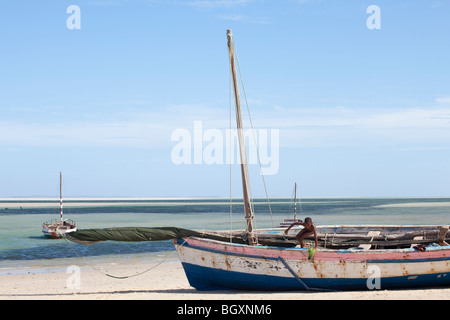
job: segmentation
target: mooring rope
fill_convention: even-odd
[[[96,271],[106,276],[116,279],[126,279],[141,275],[150,271],[157,267],[166,261],[177,252],[176,248],[175,251],[171,253],[165,258],[157,264],[146,270],[133,275],[125,276],[117,276],[104,272],[91,264],[87,261],[85,257],[81,256],[70,244],[67,238],[66,239],[66,235],[61,233],[62,236],[65,241],[71,250],[89,266]],[[184,245],[189,237],[185,239],[184,239],[183,243],[179,246],[181,247]]]

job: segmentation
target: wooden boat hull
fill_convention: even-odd
[[[62,238],[62,234],[73,232],[77,230],[76,228],[68,229],[57,229],[59,230],[43,228],[42,231],[45,237],[53,239],[57,239]]]
[[[62,237],[62,234],[64,234],[76,231],[77,229],[75,224],[76,223],[71,220],[67,219],[62,221],[53,220],[49,222],[44,223],[42,226],[42,231],[45,237],[53,239],[57,239]]]
[[[412,249],[356,251],[350,250],[318,250],[310,261],[308,249],[241,245],[206,239],[193,237],[174,240],[178,253],[190,285],[199,290],[211,290],[230,289],[275,291],[296,290],[358,290],[437,286],[450,286],[450,247],[434,246],[423,252]]]

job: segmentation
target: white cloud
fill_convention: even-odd
[[[63,146],[143,146],[157,145],[162,132],[164,132],[164,128],[156,124],[133,122],[101,123],[85,123],[79,122],[55,124],[40,123],[31,125],[23,123],[0,123],[0,145],[19,146],[52,146],[56,147]]]
[[[439,104],[445,104],[450,105],[450,97],[443,97],[441,98],[436,98],[435,101]]]
[[[0,145],[7,146],[115,146],[148,147],[169,146],[172,131],[178,128],[190,128],[197,119],[205,122],[205,126],[212,127],[220,127],[228,123],[228,113],[223,110],[223,116],[217,116],[222,111],[199,104],[184,104],[182,105],[172,105],[162,108],[154,108],[148,111],[141,111],[144,109],[128,109],[114,113],[109,110],[99,108],[102,113],[92,111],[91,117],[78,118],[74,120],[61,114],[58,118],[48,119],[43,115],[25,120],[0,120]]]
[[[280,129],[280,143],[281,147],[328,146],[375,146],[392,145],[406,147],[421,145],[425,147],[450,146],[450,108],[438,105],[434,107],[386,109],[380,108],[350,108],[342,106],[331,108],[292,108],[276,105],[271,108],[260,107],[251,109],[254,128]],[[207,104],[194,104],[172,105],[163,108],[141,109],[128,109],[127,113],[107,114],[103,118],[98,114],[91,120],[52,119],[47,121],[43,118],[21,122],[0,120],[0,145],[7,146],[128,146],[145,148],[152,147],[172,147],[170,138],[173,131],[180,128],[193,131],[194,121],[202,121],[204,129],[213,128],[224,130],[229,128],[229,111],[226,103],[222,106],[213,107]],[[249,122],[245,107],[243,113],[244,126],[248,129]],[[234,110],[230,124],[235,127]]]
[[[228,15],[219,15],[219,18],[223,20],[239,21],[243,21],[246,20],[246,16],[239,14],[230,14]]]
[[[231,14],[227,15],[219,15],[218,17],[223,20],[236,21],[248,23],[261,24],[267,24],[268,22],[268,20],[261,18],[250,17],[245,15],[239,14]]]
[[[427,108],[383,109],[367,108],[346,108],[341,106],[334,108],[285,108],[277,106],[273,111],[259,114],[253,114],[253,123],[259,127],[276,128],[280,130],[281,137],[280,142],[282,146],[298,147],[303,146],[358,146],[371,145],[375,146],[390,145],[407,145],[422,144],[450,146],[450,109],[441,107]]]

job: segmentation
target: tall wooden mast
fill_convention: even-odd
[[[233,36],[231,30],[227,30],[228,48],[233,84],[234,94],[235,98],[236,116],[240,154],[242,183],[243,187],[243,194],[245,214],[248,241],[249,245],[255,245],[256,241],[253,230],[253,214],[250,199],[250,192],[247,161],[246,152],[241,111],[239,87],[237,79],[236,67],[234,57],[234,45]]]

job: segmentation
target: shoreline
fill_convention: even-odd
[[[73,197],[64,197],[63,200],[70,201],[143,201],[168,201],[172,200],[176,201],[191,200],[230,200],[229,196],[222,197],[218,196],[190,197],[79,197],[75,196]],[[439,196],[433,197],[420,196],[416,197],[407,196],[403,197],[389,196],[381,197],[373,196],[327,196],[313,197],[315,196],[307,197],[306,196],[301,199],[316,199],[320,200],[327,199],[335,199],[333,200],[345,199],[402,199],[450,199],[450,197]],[[19,197],[0,197],[0,202],[10,201],[14,202],[21,201],[59,201],[60,197],[23,197],[17,196]],[[270,199],[292,199],[288,196],[271,196]],[[255,199],[268,199],[264,196],[259,197],[252,197]],[[243,199],[240,197],[234,197],[231,199]]]
[[[450,288],[431,288],[365,291],[317,292],[290,291],[286,292],[261,292],[236,290],[198,291],[190,286],[186,277],[180,261],[176,260],[158,264],[152,263],[127,264],[123,263],[98,265],[98,270],[94,270],[90,266],[84,265],[79,266],[68,263],[64,266],[50,267],[47,273],[32,272],[12,274],[0,274],[0,299],[7,300],[125,300],[131,299],[136,300],[290,300],[295,301],[300,299],[311,300],[425,300],[450,300]],[[98,271],[100,270],[118,276],[129,275],[133,276],[125,279],[114,279]]]
[[[63,207],[88,207],[133,206],[171,205],[193,205],[212,204],[209,202],[202,203],[201,201],[219,201],[213,204],[229,205],[229,198],[213,197],[182,198],[106,198],[64,198],[63,203]],[[60,198],[0,198],[0,208],[15,210],[34,208],[55,208],[60,206]],[[450,207],[450,201],[432,202],[405,202],[399,203],[374,205],[373,208],[402,208],[425,207]],[[335,201],[353,199],[372,199],[370,198],[354,198],[337,197],[333,198],[303,198],[302,204],[308,203],[308,200],[325,199],[331,199]],[[441,197],[435,198],[432,197],[428,198],[372,198],[375,199],[420,199],[424,200],[429,199],[450,199]],[[274,204],[279,200],[287,201],[292,199],[287,197],[272,197],[271,203]],[[241,202],[242,198],[233,198],[233,203],[237,204]],[[255,197],[255,200],[267,199],[261,198]]]

